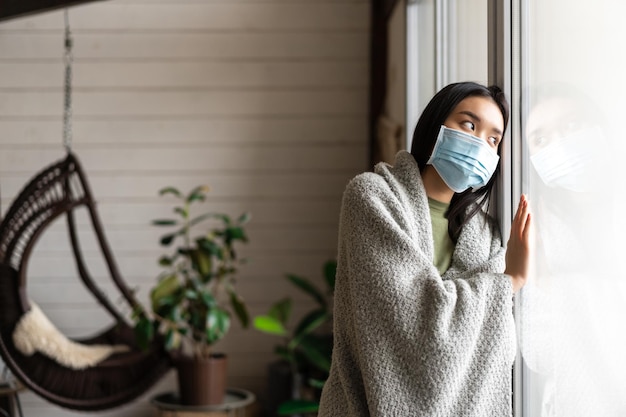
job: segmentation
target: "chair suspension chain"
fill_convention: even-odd
[[[72,92],[72,73],[73,53],[72,49],[73,45],[73,41],[70,29],[68,11],[67,7],[64,12],[65,20],[65,36],[64,51],[65,72],[64,85],[64,104],[63,127],[63,143],[66,150],[69,153],[72,147]]]

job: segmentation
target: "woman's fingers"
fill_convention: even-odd
[[[524,226],[523,233],[522,235],[524,240],[527,242],[529,241],[532,227],[532,223],[531,214],[527,213],[526,221]]]
[[[511,276],[513,285],[514,292],[520,289],[525,283],[528,275],[531,252],[531,239],[532,219],[528,200],[526,196],[522,195],[511,226],[510,236],[508,241],[505,259],[506,263],[505,273]]]
[[[528,201],[525,195],[521,195],[517,211],[514,218],[512,227],[515,231],[515,235],[521,238],[523,236],[527,219],[529,214]]]
[[[531,217],[528,199],[525,195],[521,196],[522,207],[520,217],[520,235],[523,240],[527,241],[530,235],[531,221]]]

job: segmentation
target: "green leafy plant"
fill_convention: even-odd
[[[292,399],[281,404],[278,410],[279,415],[287,415],[317,412],[319,405],[318,395],[314,395],[310,398],[304,398],[301,394],[302,388],[319,393],[328,375],[331,363],[332,343],[332,332],[328,327],[332,322],[332,297],[334,292],[336,268],[336,261],[330,260],[323,265],[323,273],[326,290],[322,291],[308,279],[292,274],[287,274],[286,278],[294,285],[316,301],[316,307],[302,318],[294,328],[290,327],[290,321],[293,303],[291,298],[283,298],[272,305],[267,314],[254,317],[254,327],[259,331],[280,337],[283,341],[274,348],[278,356],[289,363],[294,384]]]
[[[192,205],[205,201],[208,187],[199,185],[186,194],[173,187],[167,187],[160,190],[160,196],[171,195],[177,199],[173,211],[177,218],[153,220],[153,225],[172,229],[161,237],[160,244],[171,249],[171,253],[160,257],[159,263],[163,270],[150,294],[151,311],[139,307],[134,313],[135,328],[140,344],[147,346],[157,334],[162,336],[167,349],[199,357],[208,357],[211,353],[211,346],[224,337],[229,330],[232,316],[236,316],[245,328],[249,323],[249,314],[243,301],[236,291],[236,279],[237,265],[241,262],[237,257],[236,242],[248,242],[244,227],[251,217],[245,212],[235,222],[225,213],[208,213],[192,216]],[[210,222],[212,227],[197,235],[193,234],[200,226]]]

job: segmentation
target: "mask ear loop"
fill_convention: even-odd
[[[437,152],[437,150],[441,142],[444,130],[448,128],[445,125],[441,125],[436,141],[431,152],[431,154],[427,162],[427,164],[432,164],[433,160],[434,162],[434,157],[433,157]]]

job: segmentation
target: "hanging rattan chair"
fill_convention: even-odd
[[[46,399],[62,407],[79,410],[102,410],[122,405],[138,397],[162,377],[171,366],[170,358],[160,343],[156,343],[148,350],[139,349],[135,341],[133,329],[100,290],[90,275],[82,255],[78,239],[74,213],[78,208],[87,210],[101,251],[113,281],[131,308],[136,304],[133,293],[122,280],[108,244],[85,175],[75,155],[68,151],[67,157],[40,172],[23,189],[8,210],[0,225],[0,354],[13,373],[25,386]],[[68,367],[40,352],[27,356],[16,348],[13,337],[15,329],[20,320],[31,308],[31,302],[28,297],[28,264],[34,246],[49,224],[61,216],[66,217],[73,254],[78,273],[85,285],[116,323],[88,340],[75,341],[84,344],[126,345],[131,349],[127,352],[114,354],[96,365],[79,370]]]

